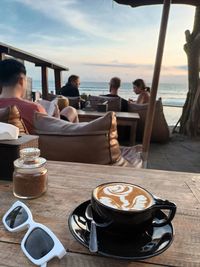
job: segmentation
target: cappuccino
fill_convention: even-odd
[[[153,204],[153,197],[146,191],[140,187],[132,184],[124,183],[119,183],[115,183],[103,184],[96,188],[93,193],[94,197],[100,202],[105,205],[119,210],[129,211],[136,210],[143,210],[149,207]]]

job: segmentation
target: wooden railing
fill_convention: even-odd
[[[48,68],[54,69],[55,87],[56,94],[58,94],[58,91],[61,87],[61,75],[62,71],[68,71],[69,69],[65,67],[37,56],[11,46],[5,44],[0,42],[0,60],[3,60],[5,57],[5,55],[11,56],[22,60],[30,62],[35,64],[36,67],[40,67],[41,69],[41,77],[42,91],[42,95],[43,99],[47,99],[48,94],[49,90],[48,85]]]

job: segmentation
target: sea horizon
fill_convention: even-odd
[[[188,91],[188,87],[186,83],[160,83],[158,87],[157,95],[157,99],[161,98],[162,100],[164,112],[168,125],[171,126],[176,124],[180,117],[182,112],[182,108],[185,102],[187,93]],[[79,88],[80,94],[95,95],[103,95],[109,93],[109,86],[108,82],[86,82],[82,81]],[[125,99],[131,99],[136,100],[138,96],[134,94],[131,82],[123,82],[119,90],[119,95]],[[37,80],[33,80],[32,85],[33,91],[41,91],[41,81]],[[49,92],[55,93],[55,86],[54,81],[48,81],[49,88]],[[147,82],[147,86],[151,86]]]
[[[186,83],[161,83],[158,85],[157,98],[162,98],[163,105],[170,106],[176,106],[181,107],[185,104],[186,96],[188,91],[188,87]],[[101,95],[108,94],[109,92],[109,86],[108,82],[98,82],[86,81],[88,82],[82,81],[79,88],[80,94],[95,95]],[[137,98],[137,97],[133,91],[132,84],[129,82],[123,82],[119,90],[119,95],[124,98],[128,100],[130,98],[134,100]],[[37,80],[33,80],[32,85],[33,91],[41,91],[41,81]],[[49,87],[49,92],[51,92],[55,93],[55,86],[54,81],[50,80],[48,83]],[[151,87],[151,85],[147,83],[147,86]]]

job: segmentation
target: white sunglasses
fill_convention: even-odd
[[[27,232],[22,240],[21,245],[22,250],[29,260],[36,265],[43,267],[47,267],[47,262],[56,256],[60,259],[66,254],[66,250],[58,239],[52,231],[43,224],[37,223],[33,220],[32,214],[29,208],[25,204],[20,201],[16,201],[3,217],[2,221],[6,229],[11,232],[17,232],[22,231],[27,228],[29,228]]]

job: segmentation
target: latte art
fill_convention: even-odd
[[[130,210],[142,210],[148,208],[151,204],[152,206],[152,198],[150,194],[141,188],[134,185],[122,183],[110,183],[112,184],[107,184],[97,187],[94,192],[94,195],[97,199],[99,201],[105,205],[116,209],[125,210],[129,211]]]

